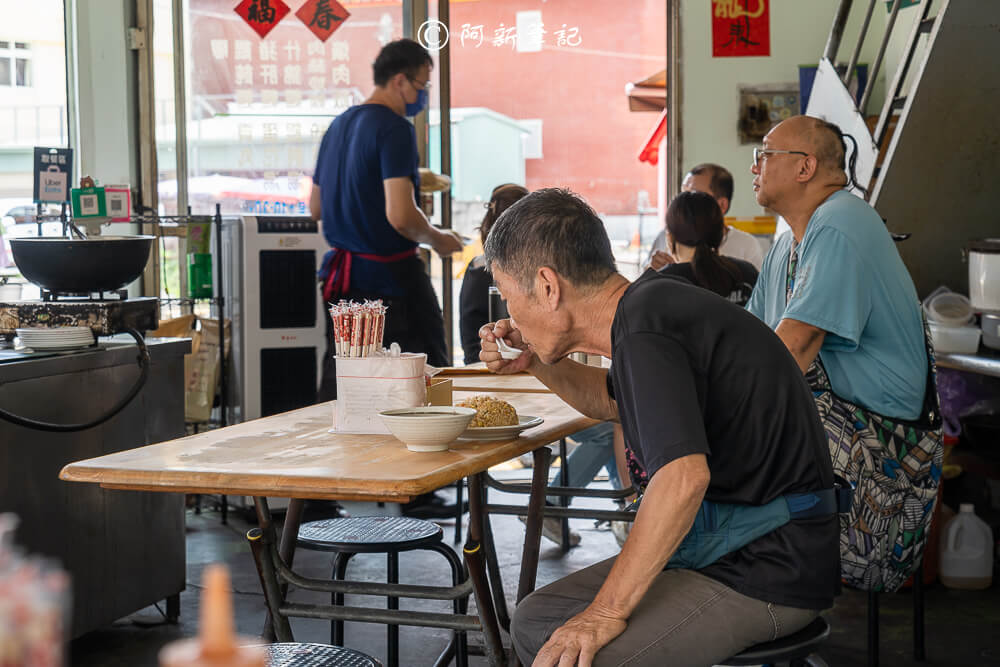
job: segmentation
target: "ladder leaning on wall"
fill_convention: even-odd
[[[926,295],[942,284],[963,293],[968,285],[968,268],[963,262],[963,252],[969,240],[996,236],[995,184],[1000,181],[1000,151],[995,110],[1000,107],[1000,87],[995,63],[1000,62],[1000,44],[995,27],[1000,24],[1000,0],[922,0],[915,6],[902,0],[893,0],[866,87],[857,105],[845,84],[850,82],[876,6],[886,7],[885,0],[840,0],[816,82],[823,78],[826,105],[814,110],[811,96],[809,113],[835,121],[859,139],[858,174],[861,182],[869,184],[869,201],[893,231],[911,232],[912,238],[897,247],[920,295]],[[872,91],[887,52],[899,47],[899,65],[886,78],[886,98],[878,115],[863,118],[873,97]],[[857,42],[843,37],[852,7],[865,12]],[[853,46],[846,71],[833,67],[843,41]]]

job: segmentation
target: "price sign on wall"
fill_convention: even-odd
[[[69,148],[56,148],[34,147],[34,162],[33,201],[37,203],[61,203],[69,200],[69,190],[72,179],[72,158],[73,150]]]
[[[770,25],[769,8],[770,0],[711,0],[713,57],[770,56]]]

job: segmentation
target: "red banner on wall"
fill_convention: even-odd
[[[770,56],[770,27],[769,0],[712,0],[711,6],[712,16],[712,31],[713,57]]]

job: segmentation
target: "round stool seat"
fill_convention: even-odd
[[[306,523],[300,526],[297,545],[308,549],[326,551],[358,553],[376,553],[395,552],[420,548],[440,541],[444,532],[439,526],[429,521],[406,517],[354,517],[328,519]]]
[[[361,652],[341,647],[315,643],[274,643],[266,646],[268,654],[268,666],[273,667],[381,667],[381,663],[375,659]]]
[[[729,666],[757,665],[794,660],[804,660],[820,646],[828,637],[830,633],[830,627],[823,617],[818,617],[802,629],[790,635],[772,641],[752,646],[720,664]]]

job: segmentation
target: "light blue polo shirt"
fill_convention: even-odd
[[[778,238],[766,257],[747,309],[775,330],[784,317],[810,324],[827,332],[819,353],[835,394],[886,417],[917,419],[926,389],[927,360],[920,306],[913,282],[883,221],[870,205],[847,191],[837,191],[818,207],[811,217],[799,247],[793,294],[786,305],[786,279],[789,253],[794,239],[790,231]]]

